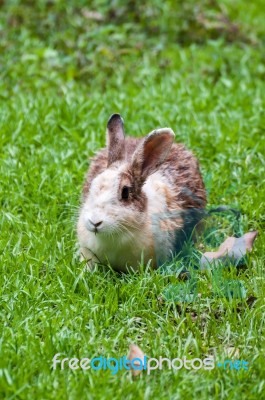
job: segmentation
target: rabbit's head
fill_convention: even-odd
[[[168,155],[174,140],[174,134],[172,130],[167,128],[152,131],[149,135],[142,139],[125,139],[123,125],[123,121],[119,114],[113,114],[109,120],[107,126],[107,147],[101,160],[104,165],[100,165],[94,166],[95,176],[91,176],[91,180],[84,201],[80,216],[83,224],[87,230],[97,235],[109,236],[118,235],[121,239],[132,236],[133,232],[137,231],[139,236],[141,233],[141,228],[146,222],[147,216],[146,212],[148,205],[148,190],[142,190],[147,180],[159,167]],[[100,163],[100,157],[94,163]]]

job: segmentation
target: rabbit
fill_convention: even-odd
[[[174,143],[174,132],[169,128],[156,129],[143,138],[125,137],[123,119],[119,114],[113,114],[107,124],[107,147],[100,150],[92,160],[83,189],[82,201],[77,226],[77,234],[80,246],[81,258],[87,260],[88,266],[92,269],[95,264],[109,264],[115,270],[124,272],[131,268],[136,271],[142,263],[150,265],[156,268],[180,251],[184,243],[201,219],[206,205],[206,193],[198,162],[194,155],[181,144]]]

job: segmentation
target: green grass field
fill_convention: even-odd
[[[265,390],[264,299],[264,189],[265,161],[264,148],[265,104],[264,9],[262,1],[242,2],[189,1],[183,3],[149,1],[143,6],[141,2],[105,1],[43,1],[0,1],[0,157],[1,223],[0,394],[2,399],[261,399]],[[182,285],[173,270],[167,274],[143,269],[139,273],[120,275],[112,271],[86,272],[79,259],[75,227],[84,177],[88,167],[88,157],[105,144],[105,128],[108,117],[115,112],[123,114],[127,134],[141,136],[158,127],[169,126],[175,131],[177,141],[185,143],[199,158],[208,193],[208,209],[223,204],[239,209],[242,214],[240,225],[241,233],[256,229],[259,234],[245,268],[238,270],[232,266],[223,271],[225,278],[239,280],[245,288],[243,298],[230,298],[214,290],[215,271],[198,272],[196,276],[199,295],[189,302],[163,300],[163,293],[172,285]],[[137,343],[149,357],[188,358],[214,356],[217,361],[229,358],[228,351],[234,350],[234,358],[249,362],[248,370],[224,370],[218,367],[210,371],[157,370],[148,375],[144,372],[135,380],[124,370],[114,375],[110,371],[52,370],[52,358],[58,352],[64,357],[121,357],[127,354],[130,343]],[[212,242],[204,243],[203,252],[219,245],[225,237],[236,234],[232,220],[221,216],[212,219]]]

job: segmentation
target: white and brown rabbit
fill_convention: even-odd
[[[183,243],[189,236],[200,219],[206,204],[206,194],[203,181],[200,172],[198,162],[191,152],[185,149],[184,145],[174,143],[174,132],[169,128],[157,129],[148,134],[145,138],[124,138],[123,120],[119,114],[115,114],[110,117],[107,126],[107,147],[99,151],[92,161],[83,190],[83,200],[80,212],[77,229],[82,257],[87,260],[90,267],[95,263],[109,264],[116,270],[124,271],[130,268],[137,269],[141,261],[146,263],[150,260],[151,265],[155,268],[171,256],[179,252]]]

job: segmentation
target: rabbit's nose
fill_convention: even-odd
[[[95,228],[99,227],[102,223],[103,221],[96,222],[96,223],[92,221],[89,219],[89,221],[93,226],[94,224]]]

